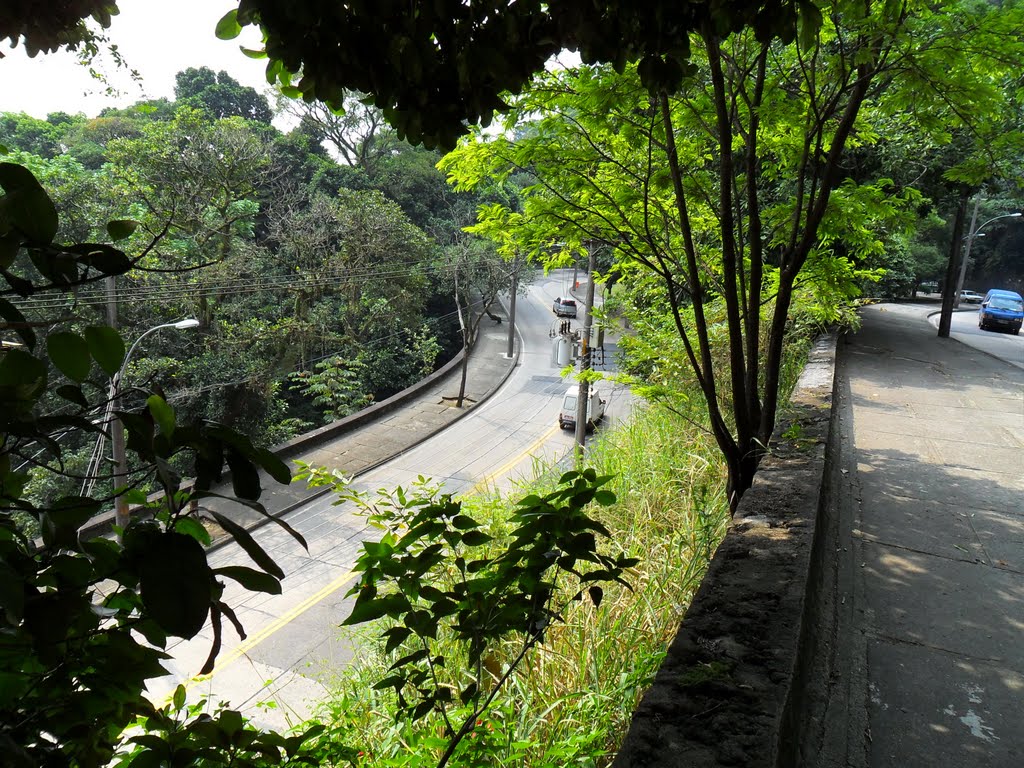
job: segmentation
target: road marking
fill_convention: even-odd
[[[207,682],[224,669],[245,655],[253,648],[342,587],[357,574],[350,570],[345,573],[277,618],[257,632],[249,636],[240,644],[221,656],[210,673],[192,678],[183,684],[186,690],[199,683]],[[537,440],[500,468],[479,481],[467,491],[467,495],[479,492],[495,479],[506,473],[548,440],[558,431],[559,427],[555,425],[540,436]],[[170,702],[173,694],[166,699]]]
[[[487,486],[497,478],[509,471],[538,448],[550,439],[560,429],[557,425],[552,427],[546,432],[541,435],[536,441],[504,465],[494,472],[486,476],[472,486],[466,493],[466,495],[471,495],[485,490]]]
[[[345,585],[357,574],[353,570],[348,570],[342,575],[334,579],[330,583],[289,610],[252,635],[247,636],[245,640],[220,658],[209,674],[192,677],[185,685],[186,690],[194,684],[208,681],[225,668],[243,656],[264,640]]]

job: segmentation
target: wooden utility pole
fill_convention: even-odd
[[[514,352],[515,321],[516,319],[516,302],[518,290],[518,277],[521,267],[520,256],[517,254],[514,259],[511,280],[510,298],[509,307],[509,325],[507,341],[507,351],[506,355],[510,360],[513,356]]]
[[[119,371],[112,377],[110,392],[110,408],[111,418],[108,424],[111,434],[112,451],[114,466],[112,481],[115,490],[124,486],[127,480],[127,466],[123,425],[116,414],[120,406],[120,398],[121,372]],[[105,279],[107,295],[107,320],[110,327],[117,329],[118,321],[118,309],[115,276],[109,276]],[[124,493],[115,495],[115,524],[122,529],[126,528],[130,520],[128,503]]]
[[[582,468],[589,415],[588,411],[589,385],[587,374],[591,368],[591,348],[590,341],[594,301],[594,292],[595,249],[589,243],[588,248],[588,276],[585,306],[586,313],[581,338],[580,372],[575,431],[575,448],[577,468]]]

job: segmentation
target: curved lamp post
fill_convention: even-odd
[[[194,318],[187,318],[178,322],[162,324],[149,329],[139,336],[129,349],[124,358],[121,367],[111,380],[109,404],[112,449],[114,464],[113,484],[115,489],[121,487],[127,475],[127,465],[125,451],[124,429],[120,420],[114,415],[120,395],[120,387],[124,372],[140,342],[149,335],[159,330],[169,328],[184,330],[197,327],[201,324]],[[128,524],[130,519],[127,501],[122,493],[115,497],[115,524],[123,530]]]
[[[970,254],[973,242],[977,237],[981,236],[981,230],[987,225],[998,220],[1008,218],[1018,218],[1024,215],[1020,212],[1014,212],[993,217],[975,228],[970,232],[966,238],[965,250],[958,278],[954,295],[953,306],[955,308],[959,306],[961,292],[964,284],[967,266],[969,262]],[[977,210],[974,211],[976,216]]]

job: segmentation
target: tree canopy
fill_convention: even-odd
[[[264,35],[269,80],[281,83],[286,94],[343,108],[346,89],[367,93],[404,140],[450,149],[471,124],[489,124],[494,112],[505,109],[505,93],[518,93],[552,56],[564,49],[578,51],[585,62],[611,62],[619,71],[628,62],[639,62],[641,77],[647,87],[676,89],[688,68],[691,33],[702,31],[722,35],[751,26],[761,39],[794,38],[800,8],[804,22],[813,27],[821,18],[813,3],[800,0],[743,0],[728,3],[639,0],[633,2],[581,0],[472,0],[443,0],[417,4],[415,14],[399,1],[324,4],[315,0],[244,0],[219,23],[218,34],[227,39],[237,36],[244,25],[258,25]]]

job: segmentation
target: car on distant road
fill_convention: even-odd
[[[573,318],[577,318],[577,304],[574,299],[558,297],[554,300],[552,308],[556,316]]]
[[[1016,292],[1006,290],[994,289],[989,291],[984,298],[979,314],[978,324],[980,329],[984,330],[1005,328],[1018,335],[1024,321],[1024,299]]]
[[[984,297],[980,294],[970,290],[961,290],[959,301],[962,303],[982,304]]]
[[[575,429],[576,423],[579,385],[570,386],[564,396],[558,419],[559,428],[564,430],[570,428]],[[596,387],[591,387],[588,394],[587,411],[587,423],[586,427],[588,431],[594,428],[599,421],[604,417],[607,404],[607,400],[603,399]]]

